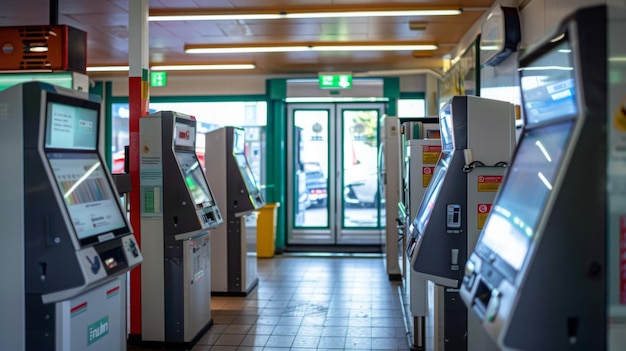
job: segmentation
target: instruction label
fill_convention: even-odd
[[[497,192],[501,183],[503,179],[503,176],[478,176],[477,181],[478,179],[477,188],[478,192]]]
[[[482,229],[484,226],[492,207],[492,204],[488,203],[490,204],[478,204],[477,209],[477,223],[478,229]]]
[[[433,175],[435,168],[434,166],[424,166],[423,169],[422,180],[422,184],[423,188],[427,188],[433,176]]]
[[[619,217],[619,301],[621,305],[626,305],[626,215]]]
[[[422,147],[422,163],[425,164],[435,164],[437,163],[441,153],[443,147],[439,146],[425,145],[423,146]]]

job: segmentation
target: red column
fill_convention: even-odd
[[[140,118],[148,114],[149,87],[148,80],[149,75],[148,68],[148,0],[134,0],[129,2],[129,114],[129,168],[132,190],[130,194],[130,221],[138,244],[141,249],[141,210],[140,205],[139,122]],[[130,272],[130,335],[141,335],[142,331],[141,286],[141,265]]]

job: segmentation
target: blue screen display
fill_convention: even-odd
[[[528,63],[522,63],[520,69],[521,75],[520,79],[523,102],[525,122],[527,124],[541,123],[549,120],[578,114],[576,99],[576,88],[571,47],[566,39],[562,41],[538,58]]]
[[[546,209],[546,204],[555,184],[557,173],[573,128],[573,120],[558,123],[529,129],[524,132],[512,164],[506,176],[505,181],[495,202],[491,213],[486,223],[479,243],[486,246],[493,251],[517,271],[521,268],[531,243],[535,236],[539,222]]]

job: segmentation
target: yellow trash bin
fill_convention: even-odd
[[[264,258],[270,258],[274,256],[275,250],[276,229],[277,223],[277,208],[280,207],[280,203],[265,203],[267,204],[259,209],[259,215],[257,219],[257,257]]]

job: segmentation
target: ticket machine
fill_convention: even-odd
[[[258,281],[257,273],[256,216],[253,212],[264,205],[264,199],[247,160],[245,152],[245,133],[243,128],[228,126],[211,131],[205,135],[205,142],[206,154],[211,156],[211,164],[207,166],[206,177],[215,190],[218,203],[226,219],[227,224],[216,230],[216,237],[212,244],[212,290],[214,295],[226,295],[245,296],[257,285]]]
[[[403,225],[403,232],[410,234],[411,220],[416,216],[424,194],[431,180],[437,163],[441,153],[441,140],[437,138],[411,139],[412,126],[416,123],[415,121],[402,122],[401,127],[403,134],[407,139],[404,143],[403,182],[403,200],[400,208]],[[426,317],[429,313],[428,294],[428,281],[411,269],[411,258],[405,252],[403,265],[410,268],[406,269],[403,284],[405,288],[405,294],[408,298],[410,314],[413,318],[412,337],[413,346],[415,350],[424,350],[426,346]],[[402,239],[403,250],[405,249],[409,234]],[[435,136],[439,136],[438,118],[435,118],[437,132]],[[423,125],[427,123],[418,122]]]
[[[617,59],[626,55],[623,37],[626,32],[626,10],[597,6],[578,10],[520,57],[519,68],[525,125],[508,174],[474,250],[465,266],[461,295],[465,303],[502,350],[624,350],[626,339],[626,66]]]
[[[458,295],[458,287],[463,278],[463,270],[468,252],[474,246],[511,156],[515,145],[515,118],[514,107],[511,103],[470,96],[454,96],[442,109],[439,117],[440,123],[442,152],[435,168],[433,176],[415,217],[407,250],[412,259],[412,267],[418,275],[442,287],[443,313],[435,312],[435,317],[440,318],[446,350],[483,350],[489,349],[474,344],[472,331],[468,332],[466,309]]]
[[[142,256],[121,206],[100,148],[101,105],[99,99],[89,94],[37,82],[30,82],[14,86],[0,93],[0,157],[5,167],[0,177],[4,191],[0,199],[0,221],[3,227],[3,243],[0,247],[2,285],[0,342],[5,350],[126,350],[126,273],[142,262]]]
[[[401,244],[398,222],[398,204],[400,200],[400,182],[401,176],[400,171],[402,167],[400,158],[401,150],[400,145],[402,140],[400,132],[400,122],[398,117],[385,115],[381,119],[380,126],[382,141],[380,147],[378,159],[379,165],[380,188],[385,200],[385,256],[386,270],[390,280],[401,280],[404,274],[402,261],[404,245]]]
[[[140,174],[142,247],[144,254],[142,273],[141,309],[142,313],[141,343],[171,345],[186,347],[193,345],[213,323],[211,316],[211,242],[213,238],[210,230],[221,224],[223,220],[211,187],[207,183],[196,152],[196,120],[191,116],[171,111],[160,111],[140,119]],[[211,154],[207,154],[205,162],[211,164]]]

